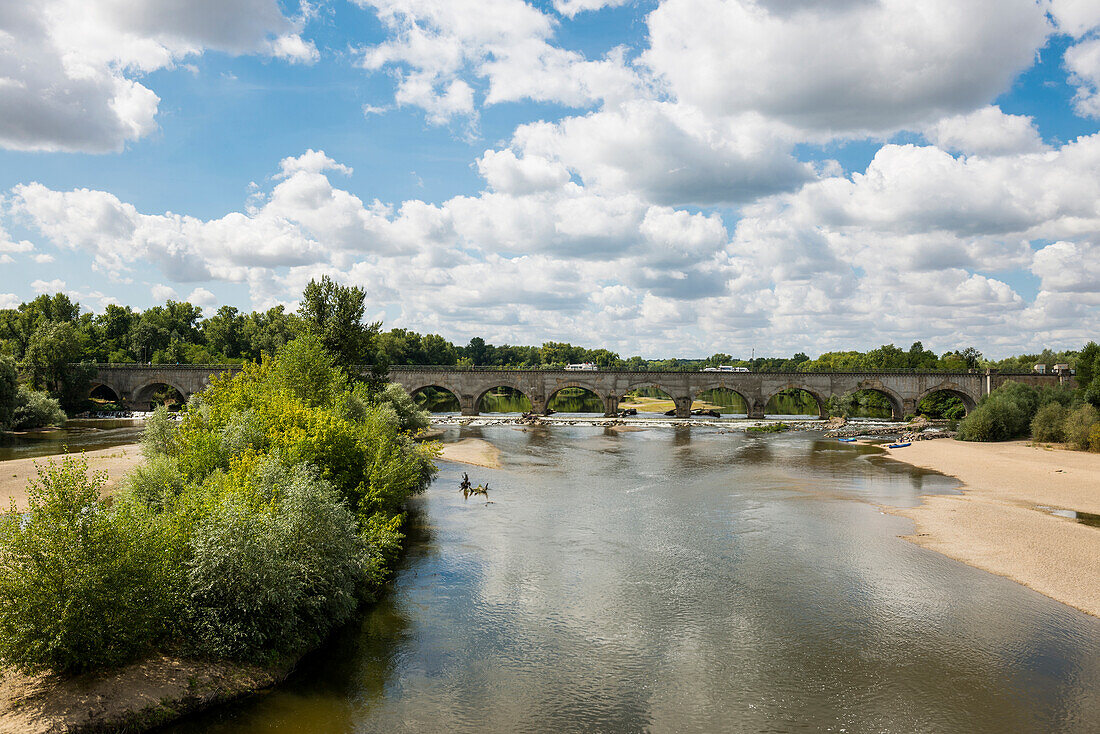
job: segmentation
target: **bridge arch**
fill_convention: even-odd
[[[801,391],[811,396],[814,400],[818,409],[818,417],[827,417],[827,399],[818,391],[802,383],[789,383],[773,393],[763,400],[764,411],[767,415],[767,406],[777,397],[786,392],[793,391]]]
[[[570,384],[556,385],[547,396],[547,409],[551,408],[560,412],[597,412],[608,414],[614,409],[608,407],[610,401],[614,402],[617,407],[618,398],[601,395],[595,387],[578,383],[579,384]],[[580,390],[592,397],[584,401],[590,403],[591,410],[562,410],[562,405],[555,405],[555,398],[564,397],[560,394],[566,390]],[[596,406],[598,400],[598,409]]]
[[[419,404],[424,403],[421,407],[430,412],[457,412],[461,411],[461,393],[454,389],[441,384],[432,383],[423,385],[413,390],[408,391],[410,396]],[[424,393],[429,390],[433,390],[445,393],[450,396],[453,401],[454,406],[453,410],[433,410],[432,408],[441,404],[438,399],[432,400]],[[423,395],[423,401],[416,400],[418,395]]]
[[[527,390],[520,386],[517,382],[510,380],[502,380],[482,389],[477,395],[473,403],[473,406],[477,413],[486,412],[526,412],[532,410],[535,404]],[[516,406],[518,409],[514,411],[495,411],[483,409],[483,401],[491,392],[499,390],[501,388],[505,388],[519,395],[526,404],[525,409],[522,403]]]
[[[121,392],[112,385],[106,382],[100,381],[92,381],[89,386],[88,398],[95,398],[98,392],[100,397],[121,406],[123,402]]]
[[[744,413],[747,415],[752,413],[753,409],[753,401],[744,389],[739,389],[730,385],[727,381],[721,380],[710,382],[705,382],[699,387],[693,387],[693,401],[702,400],[702,396],[706,393],[716,390],[724,390],[737,396],[743,403],[745,407]]]
[[[875,384],[862,384],[845,394],[844,397],[862,392],[874,393],[883,396],[888,402],[892,420],[903,420],[905,413],[905,401],[898,393],[891,389],[884,386],[880,383]]]
[[[176,391],[184,404],[189,400],[190,394],[175,381],[159,377],[155,377],[136,388],[132,392],[132,402],[141,410],[153,410],[153,397],[159,389],[167,387]]]
[[[953,383],[941,383],[941,384],[930,388],[921,393],[915,400],[915,410],[927,398],[934,396],[932,395],[943,394],[957,398],[961,401],[965,414],[969,414],[976,406],[976,402],[972,396],[959,386]]]
[[[642,390],[654,390],[658,391],[663,395],[659,399],[664,401],[668,401],[674,404],[674,391],[657,380],[649,380],[640,380],[632,382],[624,389],[616,390],[617,394],[609,398],[609,405],[614,412],[617,412],[621,403],[627,394]],[[643,410],[640,412],[653,412]],[[666,412],[661,409],[660,413]]]

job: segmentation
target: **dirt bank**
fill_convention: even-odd
[[[965,486],[962,496],[927,496],[920,507],[889,510],[916,521],[916,533],[907,539],[970,565],[1012,579],[1050,597],[1095,616],[1100,616],[1100,587],[1094,581],[1100,574],[1100,530],[1050,513],[1042,507],[1100,514],[1100,455],[1031,446],[1026,441],[994,444],[942,440],[915,443],[904,449],[887,450],[891,458],[959,478]]]
[[[15,499],[18,508],[22,510],[26,508],[26,491],[28,481],[38,477],[35,463],[44,464],[51,460],[60,461],[60,455],[53,456],[18,459],[0,462],[0,509],[8,510],[11,497]],[[107,471],[108,481],[103,490],[104,495],[111,494],[125,475],[143,459],[140,444],[128,444],[84,453],[90,471]]]
[[[501,467],[500,458],[501,453],[499,449],[490,443],[481,439],[467,438],[456,442],[443,444],[442,459],[454,462],[496,469]]]
[[[11,671],[0,671],[0,734],[47,734],[92,731],[142,731],[181,716],[273,685],[285,677],[291,666],[287,664],[270,668],[223,663],[197,662],[162,656],[156,656],[113,672],[65,678],[51,674],[26,675]]]

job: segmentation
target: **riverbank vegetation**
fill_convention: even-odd
[[[0,430],[22,430],[61,425],[65,422],[66,416],[57,400],[44,391],[38,391],[18,381],[16,362],[12,357],[0,353]]]
[[[958,438],[965,441],[1003,441],[1028,437],[1041,442],[1064,443],[1070,448],[1100,452],[1100,411],[1091,401],[1098,395],[1092,383],[1100,379],[1090,372],[1083,376],[1078,372],[1079,385],[1077,389],[1066,387],[1034,387],[1014,381],[1008,381],[983,398],[975,409],[960,422]]]
[[[21,669],[73,673],[116,666],[157,651],[206,659],[269,663],[301,654],[378,594],[400,549],[405,501],[429,483],[438,446],[412,438],[427,420],[403,391],[353,380],[325,349],[319,335],[307,334],[294,339],[258,364],[247,364],[239,373],[215,378],[207,390],[195,396],[178,422],[161,409],[148,420],[143,446],[148,461],[130,476],[127,488],[108,502],[100,497],[101,476],[88,474],[80,458],[70,457],[43,465],[24,514],[12,510],[0,516],[0,662]]]

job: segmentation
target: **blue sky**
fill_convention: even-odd
[[[0,13],[0,29],[16,40],[0,52],[0,307],[61,288],[96,312],[112,301],[144,308],[169,298],[190,298],[211,312],[224,303],[247,309],[294,303],[305,282],[324,273],[366,287],[371,317],[464,342],[476,334],[497,342],[569,341],[647,356],[810,352],[921,340],[940,351],[973,344],[993,356],[1045,347],[1075,347],[1100,332],[1100,2],[1085,0],[892,0],[544,0],[323,0],[302,4],[269,0],[46,0]]]

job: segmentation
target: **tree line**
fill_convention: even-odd
[[[365,293],[359,288],[342,286],[326,276],[306,286],[297,312],[288,311],[282,306],[246,313],[226,304],[206,318],[201,307],[174,299],[142,311],[111,303],[99,314],[89,313],[63,293],[39,296],[14,308],[0,310],[0,425],[25,427],[57,415],[57,410],[78,411],[94,407],[86,401],[94,363],[212,364],[255,362],[305,333],[316,333],[344,370],[368,364],[378,382],[389,366],[422,365],[528,368],[558,368],[587,361],[603,369],[692,371],[724,365],[746,368],[754,372],[917,370],[961,371],[990,368],[1028,373],[1036,363],[1078,365],[1084,354],[1085,370],[1093,368],[1088,352],[1067,351],[1020,355],[997,361],[987,359],[973,346],[937,354],[916,341],[907,350],[889,343],[868,351],[831,351],[812,359],[803,352],[789,357],[738,358],[725,352],[698,359],[645,359],[639,356],[623,357],[611,350],[549,341],[540,346],[494,345],[477,336],[462,346],[440,336],[399,328],[382,331],[382,323],[363,322]],[[14,422],[16,407],[8,393],[17,394],[23,420]]]

